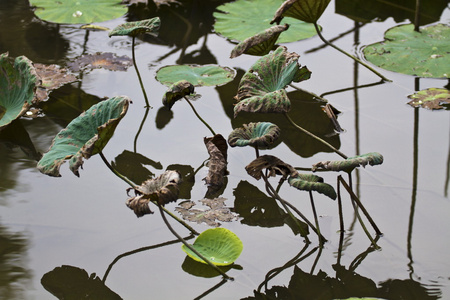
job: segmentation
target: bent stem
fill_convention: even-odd
[[[188,103],[192,109],[194,113],[201,122],[210,130],[214,137],[217,134],[214,131],[204,119],[202,118],[201,117],[196,110],[190,100],[188,100],[185,96],[184,98]]]
[[[152,108],[149,104],[148,98],[142,81],[141,76],[136,63],[135,54],[135,36],[133,36],[132,39],[132,58],[136,73],[138,77],[139,82],[143,93],[146,104],[146,107]]]
[[[319,37],[324,43],[332,47],[347,56],[351,58],[371,71],[381,78],[381,79],[385,81],[391,82],[393,81],[389,79],[384,76],[378,72],[370,66],[359,59],[355,57],[343,50],[333,44],[324,38],[317,23],[318,22],[313,22],[314,26]]]

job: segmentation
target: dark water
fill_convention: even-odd
[[[47,150],[55,134],[82,111],[106,96],[128,95],[134,102],[104,151],[105,157],[119,165],[130,153],[137,152],[143,157],[142,168],[134,173],[136,180],[174,168],[193,173],[192,189],[185,191],[182,198],[197,201],[204,198],[207,191],[203,181],[208,169],[202,165],[208,157],[202,138],[211,134],[194,115],[186,102],[176,103],[171,113],[161,110],[161,98],[167,88],[154,79],[156,70],[162,66],[179,63],[217,64],[237,69],[237,80],[218,88],[197,88],[202,98],[193,103],[199,113],[216,131],[227,137],[233,128],[248,121],[252,116],[244,114],[236,119],[232,117],[233,100],[240,77],[256,60],[252,55],[229,59],[233,44],[210,32],[213,17],[194,5],[190,10],[176,9],[176,13],[196,19],[193,33],[183,42],[186,27],[175,17],[163,31],[161,39],[138,40],[136,55],[152,107],[136,142],[136,136],[145,114],[143,97],[133,67],[126,72],[99,70],[83,73],[82,81],[56,90],[43,106],[45,116],[32,120],[22,119],[11,126],[12,136],[20,137],[21,145],[1,140],[0,150],[0,299],[54,299],[41,283],[43,275],[63,265],[84,269],[88,274],[95,273],[113,291],[124,299],[194,299],[221,283],[221,276],[200,269],[188,259],[157,213],[138,219],[125,205],[127,185],[108,170],[98,155],[85,162],[80,178],[75,177],[64,164],[61,169],[62,178],[50,178],[36,170],[36,157]],[[340,111],[339,121],[345,132],[328,140],[349,156],[376,151],[384,155],[383,165],[362,169],[353,175],[354,189],[384,234],[378,241],[381,250],[373,250],[354,214],[347,194],[343,197],[345,232],[342,248],[339,252],[339,220],[337,203],[319,194],[315,196],[322,232],[328,241],[320,251],[315,235],[310,234],[311,244],[307,244],[286,225],[271,221],[269,213],[263,221],[254,221],[249,217],[221,225],[240,236],[244,246],[242,254],[227,274],[235,278],[207,294],[204,299],[238,299],[253,296],[256,289],[269,295],[303,295],[304,299],[332,299],[326,288],[333,284],[343,291],[339,296],[375,296],[388,299],[446,299],[450,297],[449,212],[450,117],[447,111],[430,111],[409,107],[407,96],[417,89],[448,86],[448,80],[422,79],[380,70],[394,82],[356,89],[345,89],[379,82],[375,75],[327,46],[316,37],[305,41],[287,44],[288,50],[301,54],[300,62],[312,71],[312,79],[301,83],[301,88],[325,97]],[[8,51],[11,57],[23,55],[38,63],[65,65],[82,54],[101,51],[131,56],[131,39],[124,37],[109,38],[103,31],[87,33],[76,26],[57,26],[37,20],[25,1],[0,1],[0,53]],[[320,21],[326,37],[335,38],[339,47],[359,55],[361,46],[381,40],[385,30],[399,23],[407,23],[408,15],[370,16],[381,20],[357,27],[355,21],[335,12],[348,9],[354,2],[331,2]],[[242,214],[265,210],[267,206],[251,203],[252,197],[265,191],[263,183],[249,176],[244,168],[256,156],[252,148],[229,148],[227,185],[221,195],[227,199],[227,206],[240,208]],[[278,147],[261,153],[274,155],[296,167],[307,167],[319,161],[340,159],[333,154],[317,151],[316,147],[287,132]],[[316,105],[305,101],[305,96],[290,89],[292,93],[294,117],[299,121],[320,118]],[[292,189],[285,184],[279,193],[313,220],[308,194]],[[125,21],[153,17],[154,10],[140,6],[127,16],[100,25],[112,28]],[[447,24],[450,20],[450,11],[433,3],[435,10],[426,12]],[[271,270],[286,266],[264,286],[262,282]],[[336,174],[320,173],[325,180],[336,188]],[[171,222],[182,236],[190,235],[184,228]],[[191,224],[199,232],[210,228],[204,224]],[[168,204],[167,208],[173,211],[177,204]],[[162,9],[165,15],[170,15],[171,9]],[[132,156],[133,163],[141,157]],[[364,14],[357,9],[357,17]],[[285,266],[292,259],[297,261]]]

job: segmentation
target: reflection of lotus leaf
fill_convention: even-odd
[[[157,72],[156,79],[164,85],[171,85],[179,81],[184,80],[189,82],[195,86],[216,86],[225,84],[233,80],[235,76],[235,72],[233,69],[216,65],[173,65],[160,68]]]

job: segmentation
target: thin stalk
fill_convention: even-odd
[[[312,191],[309,191],[310,200],[313,213],[315,221],[315,223],[318,233],[319,237],[321,235],[319,223],[316,210],[315,205],[313,198]],[[323,245],[323,240],[320,239],[319,243],[322,249]]]
[[[152,108],[149,104],[148,98],[144,87],[138,67],[136,63],[135,54],[135,36],[133,36],[132,39],[132,58],[136,73],[138,77],[139,82],[143,93],[146,104],[146,107]]]
[[[190,100],[188,100],[185,96],[184,98],[188,103],[199,120],[210,130],[214,137],[217,134],[214,131],[204,119],[200,117],[200,116],[192,104]]]
[[[337,154],[344,158],[345,159],[349,158],[343,153],[330,144],[324,140],[305,129],[300,126],[293,121],[287,113],[284,113],[284,114],[290,123],[295,127],[311,137],[322,143],[331,149]]]
[[[324,38],[317,23],[317,22],[312,23],[314,24],[316,31],[320,39],[326,44],[332,47],[342,53],[351,58],[371,71],[381,78],[382,80],[391,82],[393,81],[385,77],[370,66],[359,59],[355,57],[343,50],[333,44]]]
[[[257,159],[259,156],[260,156],[258,147],[256,144],[254,147]]]

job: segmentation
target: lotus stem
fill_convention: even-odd
[[[185,96],[184,98],[188,103],[199,120],[210,130],[214,137],[217,134],[214,131],[204,119],[202,118],[201,117],[196,110],[190,100],[188,100]]]
[[[300,126],[293,121],[287,113],[284,113],[284,114],[290,123],[295,127],[306,134],[313,138],[322,143],[331,149],[337,154],[344,158],[345,159],[349,158],[343,153],[330,144],[324,140],[305,129]]]
[[[333,44],[324,38],[317,23],[318,22],[313,22],[314,26],[319,37],[324,43],[332,47],[342,53],[351,58],[371,71],[381,78],[381,79],[385,81],[391,82],[393,81],[389,79],[384,76],[378,72],[370,66],[359,59],[355,57],[343,50]]]
[[[143,93],[146,104],[146,107],[151,108],[152,108],[149,103],[148,98],[146,93],[145,88],[143,84],[141,76],[136,63],[135,54],[135,36],[133,36],[132,39],[132,58],[136,73],[138,77],[139,82]]]
[[[316,210],[315,205],[313,198],[312,191],[309,191],[310,200],[313,213],[315,221],[315,223],[318,233],[319,236],[321,236],[320,228],[318,219]],[[319,239],[319,242],[321,249],[323,246],[324,241],[321,239]]]

